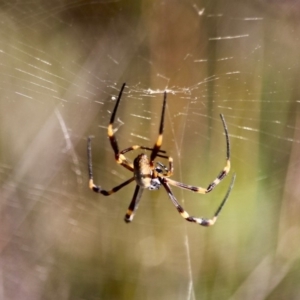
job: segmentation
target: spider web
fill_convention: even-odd
[[[140,1],[133,4],[126,1],[34,1],[1,1],[0,53],[1,59],[0,87],[1,141],[0,161],[1,181],[1,270],[0,299],[299,299],[297,282],[299,278],[299,195],[297,186],[300,136],[299,111],[299,8],[297,2],[259,1],[244,3],[236,1],[174,1]],[[107,198],[93,193],[88,188],[86,145],[88,135],[93,135],[93,161],[95,182],[108,189],[128,179],[132,174],[116,164],[107,136],[107,127],[116,98],[123,82],[127,83],[117,116],[116,135],[121,149],[137,144],[152,147],[157,137],[164,90],[168,92],[163,148],[174,160],[174,179],[186,183],[206,187],[224,166],[226,153],[225,139],[219,113],[224,114],[228,126],[232,151],[232,171],[213,192],[205,196],[171,188],[177,199],[190,214],[197,217],[211,217],[225,194],[233,173],[237,173],[237,180],[229,200],[215,226],[207,229],[187,222],[177,213],[164,190],[144,192],[138,211],[130,225],[124,223],[123,218],[134,191],[134,183]],[[134,151],[127,156],[132,161],[139,151]]]

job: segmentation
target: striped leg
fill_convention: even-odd
[[[120,154],[124,154],[131,151],[139,149],[148,150],[153,150],[153,148],[151,148],[143,146],[138,145],[134,145],[134,146],[129,147],[121,151]],[[159,150],[160,153],[166,153],[166,151],[164,150]],[[166,159],[166,156],[161,155],[157,154],[157,156],[165,157]]]
[[[219,184],[222,179],[226,176],[228,172],[226,172],[223,170],[220,174],[208,187],[209,188],[204,188],[190,185],[173,180],[169,178],[165,178],[167,183],[174,186],[191,191],[202,194],[206,194],[210,192],[214,189],[217,184]]]
[[[125,82],[122,86],[117,99],[113,112],[111,116],[110,123],[108,127],[108,136],[110,140],[110,142],[115,154],[115,159],[117,163],[121,165],[127,169],[131,171],[133,171],[133,167],[131,163],[129,163],[124,155],[126,153],[130,151],[137,150],[137,149],[152,150],[152,152],[155,152],[155,157],[160,153],[166,153],[166,151],[162,150],[159,149],[161,144],[161,142],[158,148],[156,144],[154,148],[144,147],[146,146],[135,145],[127,148],[121,151],[119,149],[118,143],[114,133],[113,125],[115,118],[125,86],[126,86]],[[163,125],[163,121],[162,119],[161,126],[162,127]],[[166,94],[165,93],[165,98],[166,98]],[[166,99],[164,99],[164,103],[165,101]],[[164,114],[164,109],[163,112]]]
[[[136,186],[132,200],[129,206],[126,214],[124,218],[124,221],[127,223],[131,222],[133,220],[136,209],[137,210],[139,202],[141,198],[142,194],[144,190],[138,185],[136,185]]]
[[[160,151],[160,148],[162,144],[163,138],[164,120],[165,111],[167,94],[165,91],[164,94],[163,104],[161,118],[159,131],[159,135],[157,140],[153,148],[150,158],[150,163],[153,167],[153,162]]]
[[[226,143],[226,165],[213,182],[209,184],[207,188],[198,187],[190,185],[185,184],[168,178],[166,180],[169,184],[177,187],[192,191],[197,193],[204,194],[211,192],[225,177],[229,172],[230,170],[230,145],[228,131],[226,123],[223,115],[221,114],[220,113],[220,117],[222,121],[225,133]]]
[[[168,177],[169,177],[173,175],[174,168],[173,165],[173,159],[172,157],[168,157],[169,167],[168,171],[166,175],[163,176]]]
[[[122,86],[118,96],[117,101],[112,114],[111,116],[110,123],[108,126],[108,135],[110,142],[115,154],[115,159],[117,163],[121,165],[127,169],[131,171],[133,171],[133,165],[129,163],[124,155],[120,153],[119,148],[116,137],[115,138],[114,132],[113,125],[117,111],[122,95],[123,92],[126,85],[125,82]]]
[[[119,185],[108,191],[107,190],[103,190],[100,186],[95,185],[93,181],[92,159],[91,142],[91,137],[88,137],[88,162],[89,180],[89,188],[93,190],[95,192],[100,193],[106,196],[108,196],[116,192],[120,189],[127,185],[133,181],[134,181],[134,177],[133,177]]]
[[[105,190],[100,187],[102,186],[99,186],[95,185],[93,181],[93,177],[90,177],[89,182],[89,188],[93,190],[94,192],[99,193],[100,193],[105,196],[108,196],[112,194],[117,192],[119,190],[133,181],[134,181],[134,177],[131,178],[119,185],[115,187],[110,190]]]
[[[108,127],[108,136],[110,140],[111,145],[113,149],[117,160],[119,159],[119,149],[118,145],[117,140],[114,134],[113,125],[117,110],[122,96],[123,91],[126,85],[125,82],[122,86],[118,96],[117,101],[112,114],[111,116],[110,123]]]
[[[234,174],[231,181],[230,185],[225,196],[220,205],[215,213],[213,218],[209,219],[201,218],[197,218],[189,215],[179,203],[173,194],[165,178],[160,178],[160,181],[164,187],[167,192],[169,197],[176,208],[177,210],[183,218],[190,222],[193,222],[203,226],[210,226],[214,225],[217,220],[218,217],[228,198],[233,187],[235,181],[236,175]]]
[[[222,121],[224,129],[226,141],[226,165],[223,170],[222,170],[214,181],[207,187],[206,192],[207,193],[213,190],[217,184],[219,184],[222,179],[229,173],[230,169],[230,146],[228,130],[225,120],[224,116],[221,114],[220,113],[220,117]]]

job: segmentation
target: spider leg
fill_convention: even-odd
[[[156,162],[157,167],[155,168],[157,172],[163,175],[164,176],[169,173],[169,169],[163,164],[160,162]]]
[[[166,180],[168,183],[174,186],[195,192],[197,193],[204,194],[211,192],[225,177],[229,172],[230,170],[230,147],[229,136],[227,126],[223,115],[221,114],[220,113],[220,117],[222,121],[224,129],[226,141],[226,165],[213,182],[209,184],[207,188],[198,187],[190,185],[185,184],[168,178]]]
[[[150,163],[153,168],[153,162],[156,157],[160,151],[160,148],[162,144],[163,138],[164,120],[165,111],[167,94],[168,93],[164,92],[164,96],[162,110],[160,125],[159,131],[159,135],[157,140],[153,148],[150,158]]]
[[[110,123],[108,127],[108,136],[110,140],[111,145],[115,153],[116,159],[118,159],[119,153],[119,149],[118,145],[117,140],[114,134],[113,125],[117,110],[122,96],[123,91],[126,85],[126,83],[125,82],[122,86],[117,99],[113,112],[111,116]]]
[[[102,186],[98,186],[94,184],[93,179],[94,178],[90,178],[89,183],[89,188],[93,190],[94,192],[99,193],[100,193],[105,196],[108,196],[112,194],[117,192],[119,190],[133,181],[134,181],[134,177],[132,177],[121,184],[115,187],[110,190],[105,190],[100,187]]]
[[[174,168],[173,165],[173,158],[169,156],[165,156],[163,155],[157,154],[158,157],[162,157],[163,158],[168,159],[169,166],[168,167],[168,168],[163,164],[159,162],[157,162],[157,164],[160,168],[164,169],[165,173],[162,175],[165,177],[169,177],[173,175]]]
[[[124,155],[120,153],[119,148],[117,141],[117,140],[114,134],[113,125],[118,107],[122,96],[122,94],[126,85],[126,83],[125,82],[122,86],[117,99],[113,112],[111,116],[110,123],[108,126],[108,135],[110,142],[115,154],[115,159],[118,164],[120,164],[127,169],[131,171],[133,171],[133,165],[129,163]]]
[[[133,220],[136,209],[137,210],[139,202],[141,198],[142,194],[144,190],[138,185],[136,185],[136,186],[132,200],[129,206],[126,214],[124,218],[124,221],[127,223],[131,222]]]
[[[226,142],[226,165],[223,170],[222,170],[214,181],[207,187],[206,192],[207,193],[213,190],[217,184],[219,184],[222,179],[229,173],[231,164],[230,163],[230,146],[228,130],[227,125],[224,118],[223,114],[220,114],[220,118],[221,118],[224,129]]]
[[[164,179],[166,178],[160,178],[160,181],[164,187],[167,192],[169,197],[176,208],[177,210],[183,218],[190,222],[193,222],[203,226],[210,226],[214,225],[217,220],[218,217],[228,198],[233,187],[235,181],[236,175],[234,174],[231,181],[230,185],[227,191],[225,196],[222,201],[215,213],[213,217],[214,218],[209,219],[203,218],[197,218],[189,215],[187,211],[184,210],[184,209],[178,202],[171,190],[168,184],[167,180]]]
[[[93,190],[95,192],[100,193],[106,196],[108,196],[116,192],[123,187],[134,181],[135,178],[133,177],[119,185],[108,191],[104,190],[99,186],[95,185],[93,181],[92,159],[91,144],[91,137],[88,137],[88,162],[89,180],[89,188]]]
[[[219,174],[215,180],[210,184],[209,185],[205,191],[205,193],[211,192],[216,186],[217,185],[223,180],[225,176],[229,173],[231,164],[230,163],[230,146],[228,130],[227,125],[224,118],[223,114],[220,114],[220,118],[221,118],[225,134],[226,144],[226,165],[223,169]]]
[[[153,150],[153,148],[151,148],[143,146],[138,145],[134,145],[134,146],[129,147],[121,151],[120,154],[124,154],[131,151],[139,149],[148,150]],[[159,150],[160,153],[166,153],[166,151],[164,150]],[[167,156],[162,156],[165,157]]]

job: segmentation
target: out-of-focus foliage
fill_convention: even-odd
[[[0,48],[0,189],[1,209],[0,230],[1,268],[0,299],[262,299],[299,299],[299,248],[300,193],[297,182],[300,177],[298,164],[300,139],[299,108],[299,4],[294,1],[128,1],[50,1],[14,2],[6,0],[1,3]],[[95,182],[106,188],[116,186],[132,175],[116,164],[109,143],[106,130],[119,88],[126,80],[127,86],[117,116],[116,133],[121,149],[138,143],[151,147],[157,136],[163,93],[167,88],[168,100],[163,148],[174,158],[174,179],[194,185],[207,186],[224,166],[226,151],[222,125],[218,114],[223,113],[228,124],[232,149],[232,169],[238,176],[229,200],[216,225],[209,229],[185,222],[177,213],[164,190],[145,193],[132,225],[124,224],[123,218],[134,191],[134,183],[110,197],[94,194],[88,189],[86,137],[93,134],[93,158]],[[212,215],[228,188],[231,178],[227,178],[212,193],[204,196],[173,188],[176,197],[191,215],[208,217]],[[127,155],[132,160],[136,153]]]

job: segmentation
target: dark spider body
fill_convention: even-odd
[[[121,89],[108,126],[108,136],[115,155],[116,162],[133,173],[133,176],[124,182],[110,190],[105,190],[94,184],[93,179],[91,148],[91,137],[88,138],[88,158],[89,180],[89,187],[95,192],[100,193],[105,196],[111,195],[135,180],[136,184],[134,194],[125,216],[125,222],[131,222],[133,218],[144,190],[156,190],[163,186],[172,202],[181,216],[188,221],[196,223],[203,226],[209,226],[214,225],[220,213],[228,198],[234,184],[235,178],[235,173],[233,176],[229,187],[226,194],[214,215],[212,219],[197,218],[189,215],[178,202],[171,190],[170,185],[174,186],[194,192],[204,194],[211,192],[224,178],[230,172],[230,147],[228,131],[223,114],[220,115],[225,132],[227,153],[226,158],[226,165],[213,182],[209,184],[207,188],[205,188],[189,185],[170,179],[173,174],[173,161],[172,157],[163,154],[167,152],[160,149],[162,144],[163,138],[164,119],[167,93],[165,91],[164,96],[158,138],[152,149],[145,146],[135,145],[120,151],[118,145],[117,140],[114,134],[113,125],[116,113],[125,87],[125,82]],[[149,159],[145,153],[138,155],[134,160],[133,164],[128,161],[124,154],[138,149],[152,151]],[[168,167],[159,162],[155,162],[155,157],[160,157],[168,160]]]

